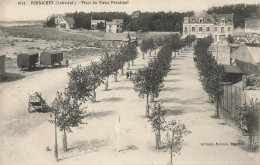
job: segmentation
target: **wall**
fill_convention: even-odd
[[[0,55],[0,75],[6,74],[5,73],[5,55]]]

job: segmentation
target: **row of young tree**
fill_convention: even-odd
[[[155,51],[155,55],[157,50],[157,49],[162,47],[162,46],[166,45],[170,48],[175,52],[178,50],[182,50],[182,49],[186,50],[190,47],[191,47],[194,42],[196,39],[195,35],[189,35],[184,38],[185,39],[180,39],[180,36],[177,34],[172,34],[172,37],[168,37],[162,38],[160,37],[156,38],[152,38],[144,39],[140,45],[140,50],[142,51],[143,55],[143,59],[145,58],[144,56],[148,51],[149,53],[150,58],[151,56],[152,51]],[[176,39],[177,38],[179,39]]]
[[[148,117],[154,132],[155,132],[156,145],[156,149],[164,149],[169,151],[170,155],[170,164],[172,164],[173,157],[175,154],[179,154],[181,149],[184,135],[191,133],[186,127],[185,124],[172,120],[168,122],[165,121],[165,114],[168,112],[164,108],[161,103],[156,103],[151,106],[151,112],[150,114],[149,96],[151,96],[150,102],[154,102],[154,98],[159,96],[159,94],[163,87],[164,78],[165,78],[170,70],[173,52],[181,49],[184,47],[189,46],[195,39],[194,37],[188,36],[184,39],[181,39],[179,35],[175,34],[168,37],[162,38],[149,38],[142,41],[140,48],[143,53],[143,59],[145,53],[149,53],[151,57],[151,53],[154,49],[154,54],[156,55],[156,49],[160,48],[157,55],[152,59],[148,62],[148,66],[137,70],[137,71],[131,79],[134,84],[134,90],[138,92],[138,95],[142,98],[146,98],[146,117]],[[162,143],[161,140],[162,132],[166,132],[164,141]]]
[[[224,68],[222,65],[218,65],[215,59],[212,55],[208,50],[209,47],[213,41],[212,37],[210,36],[202,39],[198,39],[196,44],[194,48],[194,52],[197,58],[196,65],[199,71],[200,80],[202,83],[204,90],[208,93],[209,97],[215,101],[216,105],[216,116],[220,118],[219,109],[220,100],[223,93],[223,85],[220,83],[223,81],[224,73]],[[242,106],[236,107],[238,113],[233,118],[237,123],[241,124],[241,128],[247,132],[249,136],[249,151],[255,151],[256,147],[254,136],[259,132],[259,121],[260,103],[257,98],[256,100],[250,100],[250,104],[246,103]]]
[[[203,89],[208,93],[210,101],[215,101],[216,103],[216,116],[219,117],[219,105],[220,97],[223,91],[223,87],[221,84],[224,74],[224,69],[223,65],[218,65],[217,62],[214,57],[208,50],[213,40],[211,36],[207,36],[209,37],[198,39],[196,44],[194,48],[194,53],[196,56],[196,66],[198,69],[200,79],[201,83],[202,81]]]
[[[67,152],[67,133],[72,132],[72,127],[77,127],[81,124],[87,124],[82,120],[89,115],[86,113],[86,107],[83,107],[84,103],[89,100],[95,102],[96,100],[96,90],[101,84],[105,83],[105,90],[108,91],[108,80],[109,76],[114,75],[115,81],[117,81],[117,75],[119,70],[121,69],[121,74],[124,74],[123,71],[125,63],[129,63],[129,68],[131,60],[133,65],[136,58],[138,54],[135,43],[130,43],[120,48],[120,52],[113,54],[109,55],[106,51],[97,63],[92,61],[90,65],[86,66],[79,65],[71,70],[68,74],[69,76],[69,80],[68,87],[62,92],[58,91],[56,97],[53,102],[52,108],[54,115],[49,121],[55,124],[63,134],[63,150]]]

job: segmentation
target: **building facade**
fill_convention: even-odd
[[[106,32],[109,33],[121,33],[123,32],[122,28],[123,24],[123,19],[114,19],[111,21],[107,21],[106,24]]]
[[[74,19],[71,17],[64,17],[63,15],[59,14],[54,14],[50,15],[48,18],[47,16],[47,21],[48,21],[52,18],[54,18],[55,22],[56,28],[61,29],[72,29],[74,26]]]
[[[201,12],[196,13],[190,17],[184,17],[183,28],[183,37],[185,37],[188,35],[194,35],[198,38],[203,38],[208,36],[211,35],[216,43],[218,42],[221,43],[226,43],[226,39],[229,35],[233,35],[234,26],[233,25],[233,14],[209,14],[205,11]]]

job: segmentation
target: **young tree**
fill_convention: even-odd
[[[69,81],[68,86],[67,93],[74,98],[76,98],[84,102],[87,101],[88,98],[92,97],[92,93],[91,92],[93,89],[91,85],[90,76],[90,74],[87,68],[88,67],[82,67],[81,65],[77,65],[76,68],[74,68],[68,73],[69,77]]]
[[[147,120],[151,123],[154,133],[155,131],[156,143],[156,149],[160,149],[161,147],[161,131],[164,131],[165,129],[165,125],[164,127],[165,122],[165,118],[164,117],[167,112],[160,103],[156,103],[152,106],[151,111],[151,115],[149,116],[149,120]]]
[[[62,135],[63,143],[63,150],[67,152],[67,133],[71,133],[72,132],[71,128],[74,127],[79,127],[81,123],[82,124],[88,124],[84,122],[83,123],[83,119],[88,116],[85,110],[87,108],[82,108],[82,103],[78,101],[80,100],[73,98],[68,92],[66,88],[63,92],[57,92],[57,93],[52,109],[54,110],[55,116],[52,116],[52,118],[50,122],[55,123],[59,130],[63,132],[63,137]]]
[[[163,45],[163,41],[161,37],[154,39],[154,44],[155,54],[156,56],[156,52],[157,48],[161,47]]]
[[[227,38],[228,43],[233,43],[235,41],[234,37],[229,34]]]
[[[260,107],[260,103],[257,98],[254,102],[253,98],[251,101],[250,99],[250,104],[245,103],[243,106],[238,108],[239,109],[239,113],[237,117],[236,118],[240,121],[241,125],[241,128],[245,130],[249,135],[249,140],[248,138],[249,146],[249,151],[254,151],[255,149],[255,139],[254,137],[257,132],[259,132],[259,117]]]
[[[93,92],[91,100],[95,102],[96,100],[96,91],[97,87],[101,85],[103,82],[104,84],[103,80],[101,66],[98,62],[95,62],[91,61],[91,66],[90,64],[87,68],[89,80],[89,84],[90,88]]]
[[[111,56],[113,62],[112,69],[112,70],[114,77],[114,81],[117,82],[117,77],[118,71],[121,67],[120,63],[120,59],[121,57],[120,56],[122,55],[118,54],[114,54],[112,55]]]
[[[146,97],[146,117],[149,117],[149,96],[151,92],[152,78],[152,69],[150,67],[146,67],[144,68],[138,69],[136,73],[131,77],[131,81],[133,82],[134,86],[134,90],[138,92],[139,97],[143,98]]]
[[[154,42],[153,38],[150,38],[146,40],[146,43],[148,47],[148,50],[150,50],[150,56],[151,58],[151,53],[153,50],[155,46],[154,47]]]
[[[125,62],[129,63],[128,64],[128,69],[130,69],[130,67],[131,53],[132,53],[129,45],[124,45],[126,46],[121,47],[120,51],[124,58]]]
[[[164,147],[169,151],[170,155],[170,165],[174,164],[173,163],[173,161],[172,157],[176,155],[176,154],[180,154],[181,148],[182,150],[183,140],[184,142],[183,137],[188,134],[192,132],[186,128],[186,125],[179,122],[174,121],[176,120],[172,120],[167,124],[166,128],[167,134],[166,133],[166,138],[164,143]]]
[[[148,49],[147,41],[145,40],[146,39],[142,40],[142,42],[140,46],[140,48],[143,54],[143,60],[144,58],[144,54],[147,53]]]
[[[138,56],[138,52],[136,46],[136,44],[134,43],[129,43],[128,47],[129,49],[129,51],[130,55],[129,53],[130,59],[132,62],[132,66],[134,66],[134,61]]]
[[[106,52],[101,58],[101,62],[100,67],[102,71],[102,77],[106,77],[105,90],[106,91],[108,91],[108,80],[109,76],[113,73],[113,61],[110,55]]]

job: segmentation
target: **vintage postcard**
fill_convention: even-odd
[[[260,86],[260,0],[254,0],[52,0],[0,0],[0,165],[51,165],[55,164],[66,165],[177,165],[188,164],[199,165],[260,164],[259,144]]]

